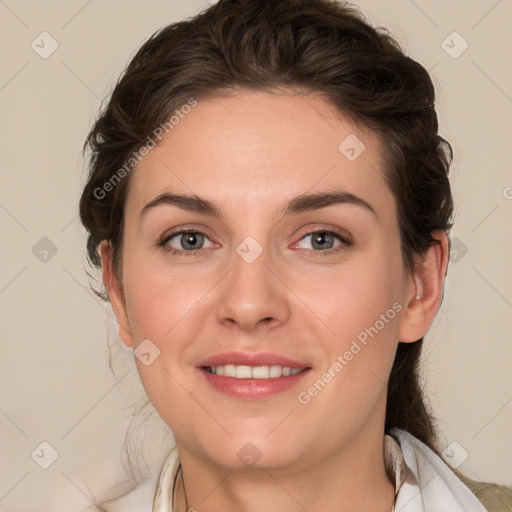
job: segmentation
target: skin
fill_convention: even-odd
[[[382,146],[377,135],[350,121],[319,96],[242,90],[231,97],[201,101],[133,171],[125,207],[125,225],[121,276],[117,278],[112,269],[112,248],[106,240],[101,246],[104,280],[119,326],[119,333],[124,345],[135,348],[148,337],[161,353],[148,367],[136,360],[140,377],[151,402],[174,433],[183,470],[176,497],[179,510],[238,511],[390,511],[395,489],[385,472],[383,450],[386,387],[398,342],[414,342],[427,332],[440,304],[448,253],[445,233],[435,234],[440,243],[432,246],[413,275],[407,273],[402,260],[395,199],[382,174]],[[295,388],[263,400],[246,400],[222,395],[208,384],[195,366],[206,357],[232,350],[274,353],[307,363],[312,369]],[[396,302],[402,308],[306,406],[296,398],[318,380],[365,328],[372,326]],[[335,189],[347,191],[369,203],[376,214],[357,204],[341,204],[282,217],[279,209],[294,196],[314,192],[330,192]],[[174,205],[160,205],[140,215],[145,205],[164,192],[193,194],[216,203],[223,212],[222,219],[181,209]],[[184,228],[194,228],[208,235],[196,256],[173,255],[157,243]],[[333,237],[323,250],[313,246],[309,232],[339,229],[354,242],[348,247]],[[358,159],[350,162],[338,149],[339,143],[353,133],[366,145]],[[235,250],[248,235],[255,239],[263,251],[253,263],[247,263]],[[247,468],[236,453],[250,441],[263,455],[255,466]],[[167,245],[184,250],[181,235],[167,241]]]

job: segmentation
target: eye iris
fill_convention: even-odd
[[[186,233],[182,235],[181,245],[185,249],[194,250],[198,248],[197,245],[203,245],[198,242],[202,242],[204,237],[199,233]]]
[[[334,240],[334,236],[331,234],[323,232],[312,235],[312,247],[319,249],[328,249],[333,247]],[[326,243],[327,241],[327,245],[325,245]]]

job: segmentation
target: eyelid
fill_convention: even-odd
[[[299,249],[315,255],[325,255],[332,254],[344,248],[353,246],[353,237],[346,231],[336,227],[324,225],[318,225],[305,232],[293,245],[295,246],[306,237],[318,233],[322,233],[333,234],[341,243],[341,247],[323,250],[305,249]],[[188,233],[196,233],[205,236],[214,246],[218,244],[211,239],[205,229],[193,226],[187,226],[174,228],[170,233],[168,232],[163,235],[157,244],[170,254],[191,256],[198,255],[202,250],[209,249],[212,247],[189,250],[177,249],[171,246],[167,246],[168,241],[176,236]]]
[[[317,233],[328,233],[333,234],[339,238],[341,242],[349,246],[353,244],[353,238],[350,233],[345,230],[336,227],[324,225],[314,227],[302,234],[298,241],[300,241],[307,236]]]
[[[193,256],[198,254],[202,250],[211,248],[204,248],[189,250],[178,249],[168,245],[169,240],[174,237],[188,233],[201,234],[211,242],[214,246],[217,245],[206,232],[206,230],[198,227],[186,226],[188,227],[175,228],[170,232],[166,232],[159,240],[156,245],[165,251],[172,254],[179,255]]]
[[[303,254],[307,255],[308,258],[323,258],[334,257],[353,247],[353,240],[351,235],[344,230],[330,227],[318,228],[318,227],[302,235],[300,239],[295,243],[293,249],[298,244],[306,237],[318,233],[324,233],[331,234],[337,238],[339,242],[339,245],[334,247],[323,250],[308,249],[300,248],[294,249],[299,251]]]
[[[159,242],[157,243],[162,243],[166,241],[170,238],[180,234],[187,233],[198,233],[203,235],[209,238],[213,243],[212,237],[208,229],[202,226],[195,226],[188,225],[184,226],[178,226],[165,231],[164,234],[159,237]]]

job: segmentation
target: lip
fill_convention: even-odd
[[[203,361],[198,365],[198,369],[205,379],[207,383],[217,391],[225,395],[246,400],[258,400],[268,398],[291,389],[299,383],[305,376],[311,372],[311,366],[307,363],[299,362],[280,355],[269,353],[256,353],[228,352],[213,356]],[[274,365],[287,366],[291,368],[305,368],[302,372],[294,375],[265,379],[241,379],[216,375],[207,371],[204,367],[209,366],[219,366],[227,364],[250,366],[269,366]]]
[[[283,356],[267,352],[255,353],[239,352],[233,351],[215,355],[204,360],[197,365],[198,367],[213,366],[220,366],[228,364],[251,366],[264,366],[279,365],[284,367],[287,366],[291,368],[307,368],[311,366],[310,364],[293,360]]]
[[[241,379],[216,375],[209,372],[203,368],[199,368],[199,370],[209,384],[216,390],[226,395],[240,399],[251,400],[256,400],[268,398],[291,389],[311,371],[311,367],[295,375],[264,379]]]

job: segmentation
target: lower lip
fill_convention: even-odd
[[[264,399],[293,388],[304,376],[310,372],[309,368],[304,370],[296,375],[265,379],[241,379],[216,375],[209,372],[202,368],[199,368],[209,384],[218,391],[229,396],[250,400]]]

